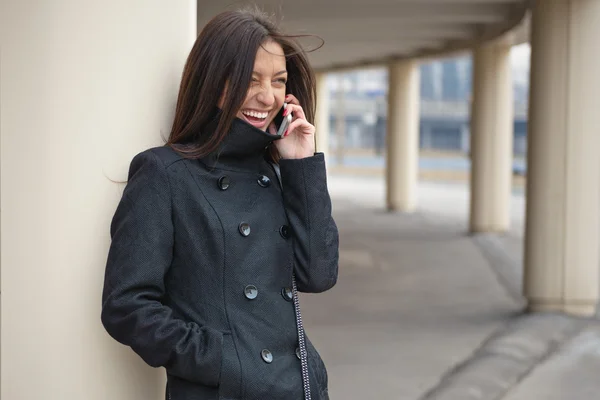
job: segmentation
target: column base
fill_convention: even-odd
[[[563,302],[559,300],[555,302],[547,300],[529,300],[526,310],[528,312],[555,312],[569,314],[574,316],[589,317],[596,316],[598,305],[597,299],[596,301],[588,300],[590,301]]]
[[[406,214],[412,213],[417,209],[416,205],[393,205],[387,202],[386,207],[387,212],[396,213],[408,213]]]
[[[475,226],[472,224],[469,228],[469,233],[473,235],[489,233],[500,234],[504,234],[508,232],[510,228],[502,225],[480,226]]]

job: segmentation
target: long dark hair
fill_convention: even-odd
[[[316,104],[316,89],[315,76],[303,49],[297,41],[298,36],[289,36],[281,33],[274,22],[257,8],[238,11],[225,11],[211,19],[198,36],[185,65],[177,102],[174,120],[167,144],[187,158],[201,158],[216,150],[227,134],[236,115],[245,100],[252,76],[257,51],[265,42],[271,40],[281,45],[285,55],[288,74],[286,93],[291,93],[297,97],[309,122],[314,123]],[[216,115],[218,101],[223,96],[222,110],[216,129],[210,132],[205,132],[205,127]],[[271,158],[277,159],[275,147],[271,145]]]

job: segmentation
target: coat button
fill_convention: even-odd
[[[229,177],[227,176],[223,176],[218,179],[218,187],[223,191],[228,189],[230,185],[231,182]]]
[[[286,225],[282,225],[284,226],[281,226],[279,231],[282,237],[286,239],[290,238],[291,234],[290,228]]]
[[[253,285],[249,285],[245,287],[244,292],[245,297],[251,300],[255,299],[257,297],[258,293],[258,289]]]
[[[269,350],[265,349],[261,351],[261,356],[263,360],[267,363],[271,363],[273,360],[273,356],[271,352]]]
[[[301,359],[301,352],[299,347],[297,348],[296,349],[295,353],[298,359]]]
[[[281,293],[283,297],[286,301],[292,301],[293,299],[293,293],[292,289],[288,287],[284,287],[283,289],[282,287]]]
[[[246,237],[250,235],[251,229],[249,224],[244,222],[239,225],[239,232],[240,232],[242,236]]]
[[[271,182],[271,181],[267,176],[261,175],[258,178],[258,183],[261,187],[266,188],[270,186]]]

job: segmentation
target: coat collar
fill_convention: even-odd
[[[239,118],[234,118],[229,132],[226,136],[223,141],[215,151],[202,159],[202,162],[208,167],[221,168],[252,169],[264,162],[267,150],[271,144],[278,138],[251,125]],[[207,134],[211,134],[216,128],[219,122],[220,112],[207,124],[205,129]]]

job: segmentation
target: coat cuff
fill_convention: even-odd
[[[325,158],[323,153],[316,153],[312,156],[299,159],[283,159],[279,161],[279,165],[281,173],[283,186],[285,187],[289,185],[303,185],[307,183],[316,183],[319,187],[324,183],[326,188],[326,171]],[[304,188],[304,190],[309,190],[309,188]]]

